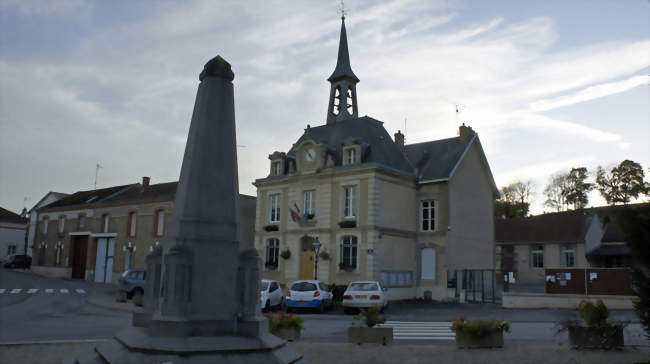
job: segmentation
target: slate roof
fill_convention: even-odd
[[[407,159],[395,144],[392,139],[383,126],[382,122],[367,116],[354,119],[350,119],[342,122],[333,123],[307,129],[287,155],[292,158],[295,158],[295,147],[301,144],[303,141],[311,139],[319,143],[326,143],[335,157],[336,164],[339,165],[342,158],[343,146],[343,142],[351,138],[355,138],[359,139],[361,143],[366,145],[367,154],[362,151],[362,157],[363,163],[375,163],[400,171],[413,175],[413,168]]]
[[[601,242],[605,243],[612,242],[625,242],[625,235],[615,221],[609,223],[601,240]]]
[[[424,180],[448,179],[452,171],[457,164],[466,149],[473,138],[471,136],[463,140],[459,137],[456,137],[421,143],[405,145],[405,154],[410,162],[416,169],[419,179]]]
[[[593,218],[593,214],[586,214],[578,212],[571,212],[569,213],[557,213],[540,215],[522,218],[500,219],[495,219],[495,239],[496,243],[508,243],[512,244],[519,243],[523,244],[546,243],[580,243],[584,242],[585,235],[590,224]]]
[[[630,256],[631,254],[630,249],[625,245],[602,245],[597,248],[586,254],[586,255],[591,257],[594,256]]]
[[[136,183],[137,184],[124,185],[94,190],[76,192],[66,197],[60,199],[41,208],[43,210],[45,210],[53,208],[73,206],[86,206],[103,201],[110,197],[114,197],[118,194],[123,192],[128,189],[140,185]]]
[[[178,185],[178,181],[174,182],[163,183],[150,185],[146,188],[141,185],[139,185],[124,192],[106,201],[112,203],[125,202],[134,202],[134,203],[147,201],[166,200],[174,200],[176,189]]]
[[[355,82],[359,82],[359,80],[352,70],[350,64],[349,53],[348,49],[347,38],[344,20],[345,19],[343,16],[342,20],[340,37],[338,54],[336,67],[332,74],[328,79],[328,81],[333,82],[337,81],[343,78],[350,78]]]
[[[29,221],[27,220],[29,219],[21,217],[20,215],[13,212],[0,207],[0,221],[3,222],[21,224],[25,224]]]

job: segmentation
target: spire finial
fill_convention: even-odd
[[[345,20],[346,11],[345,8],[344,1],[342,0],[341,1],[340,5],[339,10],[341,14],[341,19],[344,20]]]

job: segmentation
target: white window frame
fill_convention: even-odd
[[[545,250],[543,245],[533,245],[531,248],[530,263],[530,267],[533,269],[544,269],[545,265],[544,258],[544,250]],[[535,266],[536,261],[535,260],[535,256],[540,254],[541,258],[541,266]]]
[[[129,213],[129,237],[134,237],[136,236],[137,226],[137,213],[133,211]]]
[[[356,209],[358,190],[357,185],[348,185],[343,187],[343,196],[342,201],[343,201],[342,205],[343,209],[342,213],[344,219],[352,219],[356,218]]]
[[[275,238],[270,238],[266,240],[265,265],[265,269],[267,269],[266,266],[269,263],[275,263],[276,269],[279,267],[279,239]]]
[[[47,234],[49,219],[50,218],[46,218],[42,220],[43,226],[42,234]]]
[[[436,271],[437,267],[436,262],[436,252],[435,248],[423,248],[421,251],[421,279],[426,280],[436,280]]]
[[[58,222],[58,231],[59,233],[63,233],[65,229],[65,220],[66,220],[65,216],[60,216]]]
[[[160,209],[162,210],[157,210],[157,214],[156,217],[157,221],[156,226],[156,236],[163,236],[164,232],[165,216],[165,210]]]
[[[281,200],[281,194],[279,193],[269,194],[269,223],[279,223],[281,218],[281,210],[280,206]]]
[[[358,269],[358,265],[359,248],[358,237],[354,235],[343,235],[340,240],[340,257],[339,262],[342,263],[344,262],[347,263],[355,269]],[[345,262],[345,250],[348,249],[351,251],[348,253],[349,261]]]
[[[303,212],[307,214],[315,214],[315,190],[308,190],[303,192]]]
[[[356,164],[358,159],[357,152],[357,148],[355,147],[349,147],[344,149],[344,157],[345,165],[351,165]]]
[[[576,249],[575,245],[565,245],[563,246],[562,247],[562,262],[564,267],[569,268],[575,268],[576,266]],[[569,253],[573,262],[573,264],[569,265],[569,259],[568,261]]]
[[[420,214],[421,212],[420,221],[420,231],[427,232],[433,232],[438,231],[438,221],[437,210],[438,204],[437,200],[433,199],[428,199],[420,201]],[[427,226],[425,227],[425,221]]]

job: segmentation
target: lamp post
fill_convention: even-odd
[[[319,250],[322,245],[319,241],[318,237],[315,237],[314,241],[312,243],[313,246],[315,251],[315,266],[314,279],[317,280],[318,262]]]

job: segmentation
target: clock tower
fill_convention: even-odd
[[[328,80],[331,84],[327,117],[326,122],[330,124],[352,119],[358,118],[358,109],[356,87],[359,80],[351,69],[347,42],[347,38],[345,24],[345,16],[342,16],[342,21],[337,63],[334,71]]]

